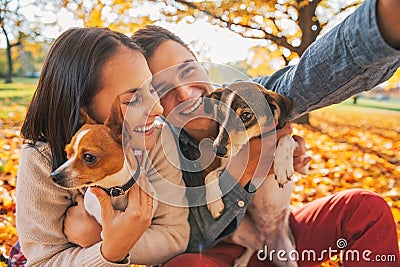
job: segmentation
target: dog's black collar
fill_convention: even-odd
[[[116,196],[124,195],[126,191],[128,191],[135,183],[140,174],[140,166],[138,158],[135,155],[135,157],[137,164],[137,168],[134,174],[128,182],[122,186],[117,186],[110,188],[106,188],[100,187],[105,191],[112,197],[118,197]]]
[[[272,135],[273,134],[278,130],[282,129],[286,124],[286,121],[283,125],[279,125],[279,124],[274,128],[272,130],[265,132],[260,135],[261,138]]]

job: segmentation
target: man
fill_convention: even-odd
[[[254,166],[258,165],[259,158],[253,156],[260,153],[261,147],[264,151],[272,151],[271,142],[263,142],[260,138],[250,141],[250,159],[244,171],[240,163],[243,158],[239,156],[232,159],[220,179],[224,181],[221,185],[224,196],[225,209],[219,219],[213,219],[201,197],[204,192],[196,193],[189,189],[204,186],[204,177],[202,166],[202,154],[198,146],[203,139],[215,137],[217,129],[216,123],[203,115],[203,97],[211,92],[206,75],[199,67],[195,56],[179,37],[162,28],[154,26],[148,26],[134,33],[133,39],[144,48],[149,67],[154,75],[153,86],[159,94],[164,110],[163,116],[173,126],[180,147],[184,179],[189,192],[191,236],[187,251],[194,253],[178,256],[164,266],[231,266],[232,262],[241,252],[241,247],[221,243],[215,246],[216,243],[232,233],[238,226],[252,197],[253,188],[250,182],[254,174]],[[291,118],[318,108],[340,102],[353,95],[372,88],[389,78],[400,65],[400,31],[400,4],[394,0],[367,1],[367,2],[341,24],[313,44],[305,53],[297,65],[287,67],[268,77],[262,77],[255,80],[267,88],[286,95],[294,101],[294,107]],[[311,248],[315,251],[318,259],[299,261],[299,266],[312,266],[328,258],[328,254],[322,254],[330,248],[338,249],[336,242],[343,237],[348,243],[347,248],[361,251],[372,250],[370,258],[377,255],[388,254],[396,255],[398,263],[388,262],[384,266],[397,266],[399,262],[396,229],[390,209],[382,198],[370,192],[355,189],[346,191],[315,201],[292,213],[290,224],[295,236],[297,249],[299,253]],[[300,145],[295,162],[298,168],[307,164],[310,158],[304,158],[304,146]],[[383,266],[366,258],[358,262],[344,262],[350,266]],[[266,265],[254,256],[249,266]],[[277,138],[291,130],[286,128],[277,132]],[[302,143],[303,139],[296,137]]]

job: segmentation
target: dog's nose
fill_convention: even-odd
[[[215,146],[214,144],[213,149],[214,153],[216,153],[216,155],[221,157],[225,156],[227,152],[227,148],[224,146]]]
[[[55,171],[51,173],[51,176],[54,182],[56,182],[58,185],[62,180],[64,177],[65,179],[65,174],[62,172]]]

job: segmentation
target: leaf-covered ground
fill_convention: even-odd
[[[292,197],[292,204],[297,207],[315,199],[343,190],[353,188],[361,188],[373,191],[383,196],[391,208],[397,227],[397,236],[400,241],[400,112],[375,109],[360,108],[356,106],[339,105],[312,112],[310,116],[310,125],[295,125],[295,133],[306,138],[307,148],[312,158],[309,174],[305,177],[298,177]],[[337,262],[330,261],[323,264],[323,266],[339,266]]]
[[[400,237],[400,141],[400,112],[366,108],[360,108],[356,106],[340,105],[313,112],[310,116],[311,126],[296,125],[295,133],[302,136],[306,139],[308,149],[313,158],[309,175],[305,177],[298,177],[291,202],[295,206],[300,206],[312,200],[341,190],[358,187],[374,191],[385,197],[391,208],[397,224],[398,236]],[[0,255],[8,255],[9,249],[17,239],[17,233],[15,227],[15,193],[16,175],[18,168],[18,160],[22,143],[19,134],[19,130],[25,114],[25,108],[10,99],[4,99],[0,108]],[[324,266],[340,266],[334,262],[324,263]]]

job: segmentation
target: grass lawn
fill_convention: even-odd
[[[37,78],[22,78],[18,77],[13,79],[13,83],[8,84],[4,83],[4,79],[0,79],[0,119],[8,119],[16,109],[26,108],[27,107],[36,87],[38,80]]]
[[[0,79],[0,118],[6,118],[8,113],[13,111],[16,105],[20,106],[27,107],[37,85],[38,80],[37,78],[13,77],[13,83],[9,84],[4,84],[4,79]],[[360,108],[362,107],[387,110],[400,111],[400,102],[384,101],[380,101],[361,97],[358,100],[356,106],[351,98],[336,106],[339,107],[346,106],[350,108]]]
[[[360,97],[362,98],[358,98],[357,103],[358,104],[353,104],[353,102],[352,98],[349,99],[343,102],[341,105],[351,106],[356,108],[357,107],[366,107],[380,109],[391,110],[396,111],[400,111],[400,102],[388,101],[381,101]]]

